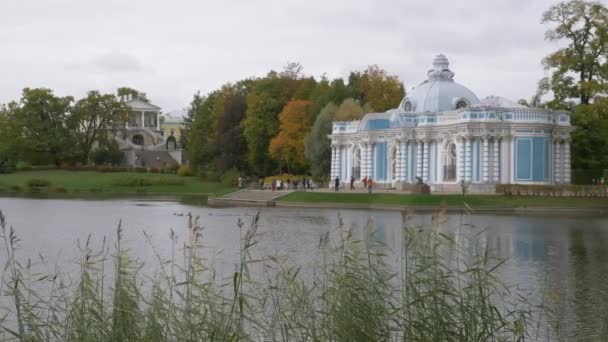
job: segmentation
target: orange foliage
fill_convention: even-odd
[[[307,168],[307,161],[304,154],[304,138],[310,129],[309,114],[309,110],[311,102],[306,100],[294,100],[287,103],[279,115],[279,132],[271,141],[269,147],[269,152],[272,157],[286,165],[289,170],[300,170]]]

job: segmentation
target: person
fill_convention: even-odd
[[[275,180],[273,180],[271,184],[272,188],[272,190],[273,192],[277,190],[276,189],[277,181]]]
[[[240,189],[244,188],[243,187],[243,178],[239,176],[238,180],[237,181],[239,190]]]
[[[296,191],[298,187],[298,182],[296,178],[293,182],[293,186]]]
[[[287,189],[290,189],[291,187],[291,180],[288,178],[286,182],[287,184]]]
[[[260,179],[259,186],[260,184],[260,189],[263,190],[264,190],[264,179],[262,176]]]
[[[354,184],[355,180],[354,176],[351,176],[350,183],[350,189],[353,190],[355,189]]]
[[[367,188],[368,177],[366,177],[368,176],[364,177],[362,181],[365,189],[366,188]]]
[[[282,181],[283,180],[279,179],[277,181],[277,188],[279,191],[282,190],[283,184],[282,185]]]
[[[339,186],[340,182],[339,177],[336,177],[335,180],[335,186],[334,184],[335,191],[339,191]]]
[[[372,190],[373,182],[371,178],[370,177],[367,181],[367,185],[368,193],[371,194],[372,192]]]

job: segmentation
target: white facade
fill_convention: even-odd
[[[352,176],[358,181],[365,177],[372,178],[375,183],[394,188],[404,183],[416,183],[418,178],[430,185],[433,191],[457,191],[462,180],[474,191],[493,190],[493,185],[498,183],[551,184],[570,183],[570,116],[568,112],[526,107],[500,97],[491,96],[480,101],[472,91],[453,81],[454,75],[445,56],[440,55],[435,58],[427,80],[407,94],[398,108],[382,113],[368,113],[361,121],[335,122],[330,136],[332,152],[331,179],[337,178],[346,183]]]

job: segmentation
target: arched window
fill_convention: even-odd
[[[177,144],[176,140],[174,136],[170,136],[167,140],[166,145],[166,149],[169,151],[175,151],[177,148]]]
[[[463,100],[459,100],[456,105],[456,109],[460,109],[464,108],[468,106],[468,103],[467,102]]]
[[[411,112],[412,110],[412,105],[410,101],[406,101],[404,105],[403,110],[406,112]]]
[[[142,135],[138,134],[133,136],[132,141],[133,144],[141,146],[144,145],[144,139]]]

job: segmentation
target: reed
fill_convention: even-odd
[[[496,259],[480,237],[479,229],[462,224],[458,234],[446,235],[437,228],[443,221],[443,212],[435,215],[431,227],[421,227],[410,224],[412,212],[404,212],[400,251],[391,251],[377,239],[373,219],[368,222],[361,237],[338,217],[338,225],[320,236],[315,267],[308,271],[286,256],[261,256],[255,245],[259,239],[259,212],[249,225],[239,220],[236,224],[241,231],[240,258],[231,277],[224,279],[218,278],[212,264],[204,256],[204,229],[198,217],[188,216],[188,236],[181,246],[173,230],[170,235],[171,254],[165,257],[154,248],[150,234],[143,235],[156,255],[154,274],[143,274],[141,262],[134,259],[122,236],[122,225],[118,225],[115,242],[111,247],[105,238],[97,250],[92,246],[90,238],[80,244],[79,275],[72,284],[58,271],[46,274],[35,273],[32,261],[19,261],[20,240],[0,211],[0,225],[7,263],[2,274],[1,301],[12,305],[0,308],[0,340],[33,341],[370,341],[513,341],[538,340],[538,308],[513,295],[498,275],[504,260]],[[395,252],[399,254],[397,267],[386,262]]]

